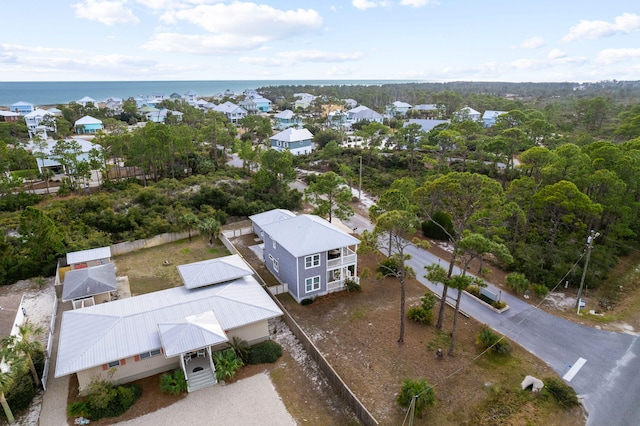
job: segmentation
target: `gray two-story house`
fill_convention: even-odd
[[[263,259],[268,269],[281,283],[286,285],[289,292],[296,301],[323,295],[345,289],[347,280],[359,281],[357,274],[357,248],[359,240],[334,226],[326,220],[314,215],[304,214],[288,218],[279,216],[279,220],[260,226],[263,243]]]

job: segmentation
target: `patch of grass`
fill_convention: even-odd
[[[368,311],[369,310],[365,307],[359,307],[355,309],[354,309],[349,316],[349,321],[354,322],[361,320],[365,316]]]
[[[439,348],[443,349],[448,348],[451,342],[451,338],[449,334],[445,332],[440,330],[436,330],[436,334],[434,339],[427,343],[428,350],[435,350]]]
[[[189,248],[185,248],[185,249],[180,250],[181,253],[186,254],[190,252],[190,249]]]
[[[207,250],[209,251],[207,252],[214,254],[218,253],[219,250],[216,248],[211,248]]]

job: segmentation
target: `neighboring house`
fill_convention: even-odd
[[[256,103],[252,100],[254,99],[252,98],[247,97],[239,102],[239,106],[240,106],[246,110],[248,114],[255,114],[259,111],[258,110]]]
[[[481,121],[481,113],[467,106],[453,113],[454,118],[459,121],[471,120],[472,121]]]
[[[42,149],[31,142],[25,148],[32,153],[41,152],[44,154],[44,159],[38,158],[36,162],[40,173],[44,167],[57,173],[65,173],[64,169],[57,156],[52,153],[57,141],[52,139],[46,139],[46,146]],[[79,138],[77,139],[64,139],[67,141],[73,140],[79,145],[80,149],[77,158],[78,161],[89,161],[89,152],[93,149],[102,150],[101,146],[84,139]]]
[[[86,96],[81,99],[76,101],[76,103],[84,107],[86,107],[90,102],[93,106],[98,107],[98,104],[96,100],[90,97]]]
[[[293,212],[285,209],[273,209],[268,211],[253,215],[248,217],[252,221],[253,230],[254,234],[255,234],[262,239],[264,235],[262,228],[263,226],[278,222],[289,219],[296,216]]]
[[[0,111],[0,121],[5,122],[16,122],[20,119],[21,115],[19,113],[10,111]]]
[[[270,112],[271,110],[271,106],[272,102],[270,100],[260,96],[252,98],[252,100],[255,105],[256,109],[260,112]]]
[[[90,116],[84,116],[76,121],[74,124],[75,133],[80,134],[94,134],[100,131],[104,130],[104,126],[101,120],[95,118]]]
[[[8,291],[8,294],[4,296],[0,296],[0,305],[3,309],[0,309],[0,339],[9,336],[19,336],[19,331],[18,326],[24,324],[26,315],[28,314],[24,302],[24,295],[20,294],[10,294]]]
[[[349,98],[345,99],[343,99],[344,104],[349,108],[351,109],[355,108],[358,104],[358,103],[356,100]]]
[[[169,110],[165,108],[156,109],[155,108],[145,107],[150,109],[143,113],[147,121],[158,123],[164,123],[168,115],[175,116],[177,121],[181,122],[183,117],[183,113],[178,111]]]
[[[185,92],[182,98],[186,103],[193,106],[196,105],[197,100],[197,96],[196,92],[190,90],[186,92]]]
[[[386,108],[386,112],[388,116],[392,117],[396,115],[400,115],[404,116],[412,109],[412,105],[408,104],[407,102],[396,101]]]
[[[28,129],[29,135],[31,137],[38,135],[42,136],[43,139],[47,139],[47,131],[55,132],[56,130],[54,115],[48,111],[41,109],[37,109],[29,113],[24,116],[26,125]],[[48,117],[49,125],[40,124]]]
[[[306,93],[297,93],[293,96],[298,98],[294,103],[293,105],[294,109],[305,109],[309,108],[316,98],[316,96]]]
[[[336,129],[344,126],[347,122],[348,114],[340,110],[335,110],[328,113],[327,116],[328,123],[330,127]]]
[[[508,114],[506,113],[508,112],[504,111],[486,110],[482,116],[483,126],[487,128],[492,126],[495,125],[497,117],[504,114]]]
[[[148,101],[147,96],[143,95],[139,95],[139,96],[134,98],[134,100],[136,103],[136,108],[140,109],[146,106]]]
[[[290,127],[300,127],[302,124],[302,119],[292,111],[287,109],[274,115],[275,124],[274,128],[279,130],[283,130]]]
[[[118,115],[122,113],[123,111],[123,100],[120,98],[108,98],[104,103],[106,109],[113,115]]]
[[[69,270],[64,275],[61,300],[65,302],[71,301],[74,309],[82,308],[102,303],[111,301],[111,293],[117,291],[117,285],[115,267],[114,263],[105,263],[107,264],[80,269]]]
[[[229,101],[228,101],[214,107],[213,110],[224,114],[231,123],[235,124],[247,115],[247,110],[242,107],[235,104]]]
[[[61,320],[55,378],[76,373],[81,391],[93,380],[107,380],[116,384],[128,382],[177,368],[184,370],[190,392],[216,383],[214,365],[211,358],[211,353],[228,347],[228,341],[234,337],[247,341],[251,345],[269,339],[268,320],[283,315],[280,309],[253,276],[253,271],[237,254],[177,267],[185,285],[177,287],[64,312]]]
[[[270,138],[271,144],[271,148],[281,152],[288,150],[294,155],[298,155],[309,154],[314,150],[313,135],[308,129],[304,128],[300,129],[289,128],[279,133],[278,133]]]
[[[436,104],[420,104],[413,107],[413,110],[424,112],[429,112],[433,111],[437,113],[438,109]]]
[[[53,116],[58,117],[62,117],[63,115],[61,110],[57,108],[53,107],[52,108],[48,108],[46,111],[52,114]]]
[[[30,103],[20,101],[11,105],[10,108],[11,111],[16,112],[22,116],[24,116],[34,111],[34,105]]]
[[[318,216],[305,214],[257,226],[261,230],[263,241],[263,260],[268,270],[283,284],[287,286],[288,291],[297,302],[345,289],[347,280],[359,281],[357,274],[357,247],[360,241],[356,238],[339,229]]]
[[[422,131],[427,132],[431,130],[437,126],[441,124],[449,123],[451,121],[447,120],[423,119],[409,119],[407,122],[403,123],[403,127],[407,127],[410,124],[419,124]]]
[[[365,106],[362,105],[347,111],[347,124],[351,124],[363,121],[376,122],[383,123],[383,116],[375,111]]]
[[[169,97],[169,99],[174,101],[178,100],[181,101],[183,100],[183,96],[178,93],[174,92]]]
[[[66,257],[67,265],[73,270],[102,265],[109,263],[111,263],[111,249],[109,246],[103,247],[91,249],[72,252],[67,253]]]

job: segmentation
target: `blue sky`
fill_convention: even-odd
[[[226,1],[222,0],[50,0],[43,2],[4,1],[2,5],[2,36],[0,40],[0,81],[182,80],[392,79],[438,81],[567,81],[640,80],[640,2],[636,0],[583,1],[553,0],[315,0]]]

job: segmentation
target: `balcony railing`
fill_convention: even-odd
[[[328,292],[332,292],[339,291],[345,288],[346,286],[345,282],[350,279],[354,281],[358,284],[359,284],[359,277],[355,276],[356,277],[349,277],[345,279],[333,281],[327,283],[327,290]]]
[[[347,254],[327,261],[327,269],[333,269],[340,266],[345,265],[355,264],[357,260],[357,255],[351,250],[345,250]]]

